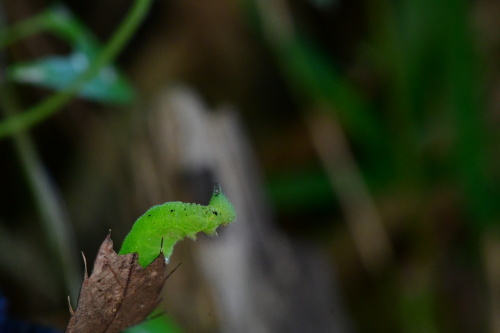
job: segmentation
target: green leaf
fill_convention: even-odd
[[[53,56],[40,59],[30,62],[14,64],[7,69],[7,78],[15,82],[32,84],[56,90],[63,90],[86,70],[92,61],[86,53],[76,52],[67,57]],[[127,104],[131,102],[135,94],[131,86],[125,78],[112,66],[106,66],[100,70],[97,76],[87,82],[79,92],[79,96],[91,100],[108,103],[119,104]]]
[[[124,333],[179,333],[183,331],[168,317],[164,314],[156,317],[153,315],[152,319],[147,320],[140,324],[129,328],[124,331]]]

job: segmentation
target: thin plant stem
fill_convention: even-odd
[[[31,139],[26,131],[17,131],[12,137],[14,145],[24,171],[27,182],[33,194],[34,199],[41,218],[42,226],[45,232],[45,236],[52,255],[59,268],[59,273],[63,280],[65,291],[69,294],[74,301],[77,297],[80,279],[81,274],[76,261],[78,251],[77,251],[74,232],[59,194],[56,187],[50,179],[38,155]],[[17,114],[17,100],[14,96],[14,92],[5,83],[0,86],[0,107],[4,115],[11,116]]]

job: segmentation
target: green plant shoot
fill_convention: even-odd
[[[138,259],[139,263],[143,268],[148,265],[163,251],[165,258],[168,260],[173,250],[174,245],[184,237],[188,237],[194,240],[198,232],[203,232],[209,235],[215,235],[217,227],[221,226],[225,226],[233,221],[236,217],[236,213],[233,206],[223,192],[219,184],[214,187],[213,195],[208,205],[205,206],[197,204],[178,202],[167,202],[161,205],[154,206],[144,213],[134,224],[132,229],[126,237],[118,254],[138,253]]]

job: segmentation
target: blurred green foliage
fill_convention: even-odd
[[[498,193],[498,172],[492,169],[492,128],[488,127],[486,110],[480,96],[484,74],[472,35],[470,3],[458,0],[436,1],[407,0],[396,4],[388,2],[367,3],[369,10],[371,40],[367,42],[373,73],[381,73],[383,89],[378,100],[371,101],[356,90],[334,65],[327,54],[300,33],[300,23],[293,27],[298,33],[283,34],[283,40],[269,40],[278,62],[299,100],[304,104],[326,105],[340,123],[354,146],[369,184],[376,184],[380,187],[395,186],[413,191],[422,196],[428,195],[438,183],[459,186],[472,218],[466,219],[473,230],[478,231],[496,224],[499,216]],[[261,22],[261,35],[274,35],[275,31],[266,31],[266,24]],[[258,15],[258,11],[253,7],[252,14]],[[295,182],[295,177],[290,177],[290,183]]]
[[[377,87],[376,93],[359,90],[326,50],[332,46],[315,42],[308,36],[293,10],[280,12],[257,1],[243,1],[250,19],[261,37],[274,52],[276,61],[307,117],[311,109],[320,106],[331,114],[333,121],[338,121],[348,138],[365,180],[376,202],[382,203],[387,197],[395,199],[394,205],[403,204],[398,199],[405,198],[414,203],[403,217],[406,231],[413,233],[404,257],[407,265],[433,271],[419,280],[422,285],[416,289],[395,272],[390,279],[400,287],[390,290],[378,285],[374,288],[388,291],[383,296],[396,301],[399,311],[389,310],[376,326],[366,316],[360,331],[384,331],[384,322],[399,318],[400,327],[392,329],[408,332],[434,332],[458,328],[451,318],[442,318],[443,299],[440,290],[438,272],[430,268],[438,264],[435,252],[452,245],[434,239],[442,221],[434,219],[435,200],[439,201],[442,189],[447,188],[458,194],[452,201],[459,203],[454,214],[462,215],[460,221],[477,247],[482,241],[482,235],[497,229],[500,218],[499,174],[494,162],[498,157],[494,149],[495,128],[488,123],[488,113],[484,99],[485,71],[474,33],[472,3],[462,0],[406,0],[397,2],[385,1],[366,1],[368,34],[358,52]],[[311,177],[284,173],[270,179],[271,195],[276,205],[285,212],[300,202],[316,210],[319,203],[332,207],[333,196],[325,189],[326,178]],[[362,312],[384,313],[381,298],[369,300],[367,306],[358,308]],[[476,249],[469,253],[474,259],[466,264],[473,268],[481,259]],[[293,195],[303,190],[302,199]],[[380,206],[382,214],[387,210]]]
[[[31,18],[4,32],[0,39],[5,46],[31,34],[47,31],[63,39],[70,44],[71,52],[68,56],[49,56],[27,62],[11,64],[7,72],[7,78],[15,82],[28,83],[61,91],[65,89],[87,70],[90,65],[102,51],[102,48],[87,28],[83,25],[65,8],[61,5],[54,5],[36,16]],[[130,104],[133,100],[135,94],[131,85],[125,78],[112,64],[100,69],[96,76],[85,83],[79,91],[78,95],[87,99],[103,102],[121,104]]]

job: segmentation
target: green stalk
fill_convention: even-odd
[[[12,137],[14,145],[24,171],[26,180],[32,192],[44,231],[48,246],[55,261],[58,266],[58,273],[62,278],[64,286],[64,292],[71,296],[73,300],[77,299],[81,273],[76,260],[78,254],[73,230],[57,188],[50,179],[44,166],[28,133],[18,130]],[[4,115],[17,115],[17,101],[12,90],[5,84],[0,84],[0,107]]]

